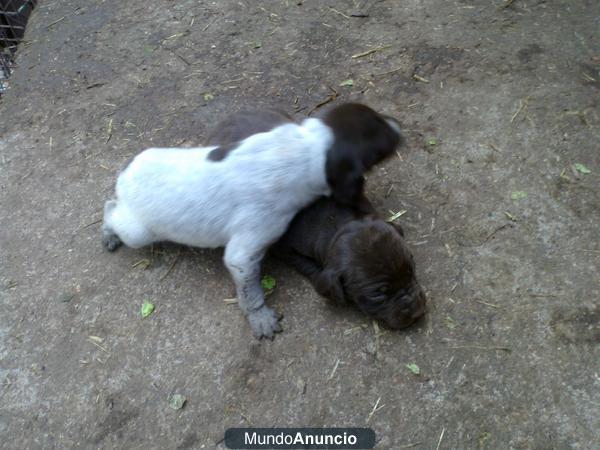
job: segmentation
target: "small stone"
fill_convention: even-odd
[[[374,355],[376,354],[376,345],[374,342],[370,342],[366,344],[365,350],[367,354]]]
[[[300,378],[299,377],[296,383],[298,389],[298,393],[303,396],[306,392],[306,381]]]
[[[178,410],[183,408],[187,400],[185,397],[179,394],[174,394],[171,398],[169,402],[169,407],[174,410]]]

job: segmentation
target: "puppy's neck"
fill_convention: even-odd
[[[331,192],[327,181],[326,170],[326,163],[327,153],[333,142],[334,136],[332,130],[319,119],[313,118],[308,118],[303,121],[300,126],[300,130],[305,141],[306,156],[311,163],[309,179],[307,179],[308,185],[312,187],[317,195],[329,195]]]

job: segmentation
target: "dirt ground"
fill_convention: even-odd
[[[222,448],[224,430],[236,426],[369,426],[377,433],[377,448],[597,449],[600,441],[599,284],[600,246],[600,3],[595,0],[367,1],[91,1],[47,0],[33,12],[10,89],[0,103],[0,445],[4,448]],[[403,332],[380,331],[356,310],[331,308],[298,274],[269,260],[263,269],[279,282],[267,302],[284,315],[284,332],[273,341],[256,342],[238,308],[223,301],[235,293],[221,260],[222,252],[163,245],[141,250],[102,251],[99,233],[102,204],[111,195],[117,173],[132,155],[150,146],[189,146],[201,143],[207,129],[229,112],[255,106],[278,107],[301,118],[324,100],[360,101],[403,122],[408,145],[369,175],[368,194],[383,215],[406,209],[400,220],[414,251],[420,280],[429,294],[428,315],[422,323]],[[177,392],[188,399],[182,410],[169,409],[169,398]],[[142,301],[151,300],[157,308],[148,319],[139,318]],[[417,376],[406,367],[411,362],[421,367]]]

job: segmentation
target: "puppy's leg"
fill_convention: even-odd
[[[104,218],[102,228],[102,241],[107,250],[113,251],[123,243],[132,248],[139,248],[150,244],[156,241],[156,238],[129,208],[118,201],[113,199],[106,202],[104,210]]]
[[[117,205],[117,200],[113,199],[105,202],[104,212],[104,216],[102,228],[102,243],[107,250],[111,252],[115,251],[122,243],[119,237],[114,231],[110,225],[110,218],[113,211]]]
[[[337,305],[345,305],[348,301],[345,295],[341,275],[335,270],[331,268],[323,270],[310,280],[317,292],[324,297],[334,301]]]
[[[293,249],[286,248],[284,249],[275,248],[271,251],[272,255],[290,265],[301,274],[306,277],[312,282],[314,278],[323,269],[314,259],[303,255],[297,252]]]
[[[258,339],[265,337],[272,339],[275,333],[281,331],[281,327],[279,323],[280,318],[276,312],[264,304],[264,296],[260,281],[260,274],[261,262],[265,253],[266,246],[259,246],[253,243],[251,238],[238,236],[230,240],[225,249],[224,261],[235,282],[239,306],[247,317],[254,334]]]
[[[292,249],[286,249],[284,250],[278,249],[272,254],[276,257],[282,260],[290,265],[301,274],[306,277],[320,295],[332,300],[337,304],[345,304],[346,301],[340,278],[334,270],[324,268],[320,265],[314,259],[301,254]]]

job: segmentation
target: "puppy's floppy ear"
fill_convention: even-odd
[[[353,152],[343,148],[346,144],[342,141],[336,142],[329,152],[326,164],[326,171],[327,181],[332,191],[331,195],[337,201],[345,205],[354,206],[358,204],[363,192],[364,180],[363,174],[364,170],[361,161],[352,154]]]
[[[342,285],[341,275],[332,269],[328,268],[319,273],[317,277],[315,277],[315,282],[314,286],[316,291],[321,295],[333,301],[339,305],[347,304]]]

